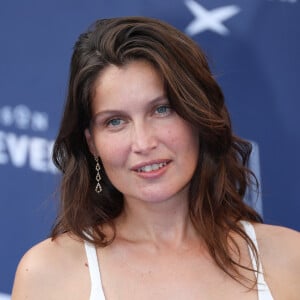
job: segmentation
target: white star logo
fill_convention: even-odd
[[[235,5],[230,5],[217,8],[209,11],[202,6],[194,0],[186,0],[185,3],[188,8],[195,17],[195,19],[188,25],[186,29],[186,33],[192,36],[197,34],[206,30],[210,30],[215,32],[221,35],[225,35],[229,33],[229,30],[221,23],[240,12],[240,8]]]

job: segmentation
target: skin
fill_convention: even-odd
[[[92,132],[86,130],[85,134],[92,154],[101,157],[103,167],[113,184],[124,194],[125,210],[116,221],[117,237],[111,245],[97,250],[104,290],[107,299],[140,299],[176,299],[181,300],[192,299],[239,299],[252,300],[257,299],[257,291],[249,290],[228,276],[217,267],[209,256],[207,249],[188,218],[187,195],[188,186],[196,165],[198,149],[197,132],[168,107],[169,103],[164,94],[163,83],[159,75],[147,62],[135,61],[123,67],[109,66],[96,81],[92,108],[94,115]],[[89,299],[90,282],[83,242],[68,234],[64,234],[53,241],[48,239],[30,249],[22,259],[17,270],[13,292],[12,300],[31,299]],[[285,228],[266,225],[254,224],[266,280],[275,299],[293,300],[299,299],[300,257],[300,236],[298,232]],[[241,248],[240,263],[250,267],[248,248],[239,237],[232,235]],[[169,163],[162,168],[148,173],[137,172],[138,167],[164,161]],[[249,279],[253,279],[254,273],[241,270]],[[112,234],[109,228],[102,228],[108,235]],[[237,253],[232,253],[233,259]]]
[[[175,198],[182,202],[181,198],[187,198],[187,187],[196,167],[198,155],[198,144],[197,131],[173,111],[163,89],[163,82],[154,69],[144,62],[138,61],[120,68],[113,66],[108,67],[95,84],[95,93],[92,108],[94,113],[92,134],[86,129],[86,137],[92,153],[100,157],[107,175],[116,188],[124,194],[127,210],[135,209],[136,205],[146,207],[161,203]],[[137,172],[138,167],[150,165],[156,163],[168,163],[163,168],[150,172]]]

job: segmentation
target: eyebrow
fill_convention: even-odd
[[[92,118],[93,119],[94,119],[100,116],[105,115],[116,114],[120,114],[124,113],[124,110],[119,110],[111,109],[113,110],[107,109],[109,110],[103,110],[96,113]],[[153,99],[149,102],[147,103],[147,107],[150,107],[156,104],[157,103],[161,102],[163,100],[168,100],[168,99],[165,94],[160,96],[159,96]]]

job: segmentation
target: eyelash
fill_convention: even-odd
[[[119,128],[125,121],[122,116],[118,117],[119,116],[115,116],[109,119],[104,122],[105,126],[111,128]],[[164,104],[157,106],[154,110],[154,114],[160,117],[168,116],[171,112],[171,106],[168,104]],[[112,123],[117,120],[117,121],[121,121],[119,124],[115,125],[112,124]],[[163,112],[159,112],[160,108],[161,109],[163,108],[166,110]]]
[[[110,119],[105,122],[105,125],[108,127],[117,127],[121,125],[121,124],[116,125],[112,125],[112,121],[113,122],[117,120],[124,121],[121,117],[114,117]]]
[[[171,109],[170,105],[166,104],[162,104],[164,105],[159,105],[159,106],[155,108],[155,111],[157,114],[165,116],[170,114],[171,113]],[[158,112],[159,108],[160,109],[162,108],[166,108],[167,111],[160,113],[162,112]]]

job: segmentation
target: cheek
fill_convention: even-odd
[[[190,125],[181,120],[180,120],[177,125],[178,126],[173,126],[173,127],[166,131],[166,138],[169,142],[172,147],[176,149],[185,151],[187,156],[191,154],[192,153],[198,153],[199,141],[197,130],[193,129]]]
[[[126,156],[126,146],[115,138],[109,137],[105,138],[104,136],[103,138],[99,139],[96,141],[96,145],[97,151],[100,157],[103,164],[104,168],[108,170],[112,168],[117,167],[123,164],[125,160]]]

